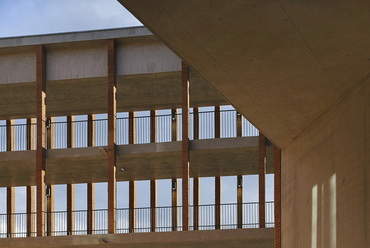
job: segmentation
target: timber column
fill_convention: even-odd
[[[187,65],[182,61],[182,217],[183,231],[189,231],[189,69]]]
[[[275,219],[274,226],[274,248],[280,248],[281,246],[281,152],[279,148],[275,146],[274,147],[274,221]]]
[[[111,38],[108,42],[108,233],[116,233],[116,50],[115,41]]]
[[[36,47],[36,95],[37,137],[36,164],[36,175],[37,197],[37,236],[44,236],[45,224],[45,166],[46,162],[45,141],[45,132],[46,110],[46,53],[45,49],[41,44]]]
[[[35,231],[35,213],[34,215],[35,209],[35,186],[27,186],[26,191],[26,195],[27,223],[27,237],[35,236],[34,235]],[[36,121],[35,118],[28,118],[27,121],[27,150],[35,150],[35,125]]]
[[[266,163],[266,150],[265,141],[265,137],[260,131],[259,136],[259,227],[261,228],[265,228],[265,183]]]

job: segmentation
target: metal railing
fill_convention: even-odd
[[[234,203],[217,205],[213,204],[194,206],[189,207],[190,230],[213,230],[217,228],[223,229],[252,228],[259,228],[259,211],[258,202],[252,203],[242,203],[242,223],[238,223],[238,204]],[[129,219],[131,213],[135,218],[135,225],[130,232],[150,232],[153,230],[157,232],[182,231],[182,206],[175,207],[169,206],[152,208],[148,207],[131,209],[127,208],[120,208],[116,210],[116,233],[130,233]],[[69,213],[66,211],[60,211],[45,213],[45,223],[53,223],[49,230],[45,224],[45,234],[51,236],[76,235],[97,234],[103,234],[107,233],[108,227],[107,223],[108,215],[108,211],[104,209],[89,211],[85,210],[73,211]],[[36,232],[27,233],[27,220],[32,218],[34,222],[34,231],[36,227],[36,214],[17,213],[10,215],[0,213],[0,238],[13,237],[31,237],[36,236]],[[266,227],[274,227],[274,202],[266,202],[266,210],[265,214],[266,223]],[[13,221],[14,227],[13,232],[8,232],[7,227],[8,219],[11,215],[15,219]],[[198,226],[194,229],[194,209],[198,207]],[[157,215],[155,228],[151,227],[151,218],[152,210]],[[92,230],[88,230],[88,220],[89,216],[93,216],[94,221]],[[68,218],[73,219],[73,226],[69,234],[67,228]],[[220,226],[216,227],[216,211],[220,210]],[[174,209],[176,212],[175,216],[176,222],[172,219]]]
[[[174,132],[177,134],[176,140],[181,140],[182,121],[182,114],[155,115],[157,138],[157,142],[170,142],[175,139],[172,136]],[[221,128],[220,133],[220,138],[231,138],[237,136],[237,111],[233,110],[224,110],[220,112],[220,124]],[[68,122],[51,122],[50,127],[47,131],[53,141],[52,147],[58,149],[67,148],[67,144]],[[199,112],[199,139],[211,139],[215,138],[215,111],[208,111],[206,112]],[[72,121],[70,125],[73,125],[72,147],[88,147],[88,130],[89,120],[83,121]],[[151,116],[142,116],[138,117],[133,117],[136,129],[135,136],[137,144],[150,143],[150,134],[151,130],[150,121]],[[92,120],[95,132],[93,134],[95,146],[107,146],[108,126],[107,119]],[[14,151],[27,150],[27,124],[11,125],[14,130],[13,133]],[[129,143],[129,117],[117,118],[116,123],[116,141],[117,145],[125,145]],[[258,136],[259,132],[252,124],[242,117],[242,137],[253,136]],[[0,127],[0,151],[7,151],[7,136],[8,130],[5,124]],[[194,137],[194,113],[189,113],[189,137],[192,141]],[[31,124],[34,130],[37,124]],[[36,145],[36,131],[34,137]]]

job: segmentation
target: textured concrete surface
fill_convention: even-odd
[[[34,247],[41,248],[46,247],[67,248],[96,248],[105,247],[114,248],[118,247],[139,248],[168,248],[179,247],[183,248],[188,247],[200,248],[204,247],[225,248],[273,248],[273,229],[267,228],[265,229],[249,229],[227,230],[198,231],[180,232],[154,233],[113,234],[103,235],[68,236],[54,237],[45,237],[25,239],[26,238],[0,239],[0,247]]]

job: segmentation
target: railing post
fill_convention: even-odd
[[[116,45],[114,40],[110,39],[108,42],[108,233],[112,234],[116,232],[116,100],[117,96],[116,89]]]
[[[46,154],[45,149],[46,146],[45,141],[45,132],[46,110],[46,51],[42,45],[38,45],[36,48],[36,89],[37,131],[37,140],[36,163],[36,175],[37,197],[37,236],[44,236],[45,228],[45,218],[44,214],[45,210],[45,155]]]
[[[259,227],[261,228],[265,228],[265,182],[266,162],[266,152],[265,141],[265,137],[260,131],[259,136]]]
[[[67,148],[74,148],[75,146],[75,125],[74,120],[75,120],[74,116],[67,116]]]
[[[74,205],[75,197],[75,185],[73,184],[67,184],[67,235],[73,235],[75,230],[74,225],[75,221],[74,220],[74,211],[75,203]]]
[[[47,236],[54,236],[55,225],[54,224],[54,217],[55,219],[54,213],[55,195],[54,196],[55,191],[54,189],[54,185],[47,185],[47,190],[46,194],[47,200]]]
[[[95,207],[95,183],[87,183],[87,234],[92,234],[94,233],[95,225],[95,211],[94,213]],[[95,115],[91,114],[92,115],[88,115],[88,132],[87,136],[88,140],[88,147],[94,147],[95,145]]]
[[[134,233],[135,232],[136,224],[136,182],[134,181],[130,181],[129,184],[129,231],[130,233]]]
[[[238,175],[237,178],[237,228],[243,228],[243,177],[242,175]]]
[[[199,209],[200,193],[199,182],[199,178],[197,177],[195,178],[193,178],[193,226],[194,230],[199,230]]]
[[[221,117],[220,106],[215,106],[214,118],[216,119],[214,120],[215,126],[215,138],[220,138],[221,134],[221,122],[220,124]]]
[[[275,146],[274,147],[274,248],[280,248],[281,246],[281,152],[279,148]]]
[[[26,202],[27,214],[27,237],[32,237],[35,231],[35,213],[34,215],[35,209],[35,186],[27,186],[26,190],[27,198]]]
[[[151,180],[150,183],[150,207],[151,205],[150,212],[151,231],[151,232],[155,232],[156,230],[157,215],[156,211],[157,203],[157,181],[155,180]]]
[[[171,109],[172,120],[171,123],[171,128],[172,132],[171,130],[172,136],[171,134],[172,139],[170,140],[174,141],[177,141],[178,139],[178,123],[177,125],[178,121],[178,114],[177,116],[178,112],[177,109]]]
[[[14,216],[15,210],[15,197],[14,192],[15,188],[13,187],[7,187],[7,237],[11,237],[14,235],[15,231],[15,214]],[[14,120],[6,120],[7,140],[7,151],[14,151],[15,149],[15,135],[14,128],[15,130],[14,124]]]
[[[172,192],[171,196],[172,206],[172,231],[177,231],[178,223],[178,180],[175,178],[173,178],[172,181]]]
[[[220,229],[221,225],[221,177],[217,176],[216,178],[215,176],[215,229]]]

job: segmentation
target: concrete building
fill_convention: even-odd
[[[0,126],[0,187],[7,187],[7,214],[0,215],[0,247],[7,247],[142,247],[209,247],[274,247],[274,202],[265,202],[265,173],[275,173],[275,195],[279,194],[280,151],[236,110],[222,110],[229,102],[202,77],[179,58],[156,37],[144,27],[19,37],[0,39],[0,118],[5,124]],[[243,203],[243,175],[259,174],[259,203]],[[204,206],[199,204],[199,180],[203,177],[215,177],[215,204]],[[238,196],[236,204],[221,204],[221,180],[222,176],[237,176],[234,190]],[[157,183],[158,179],[171,179],[171,206],[157,208]],[[150,180],[150,208],[136,208],[136,184],[137,180]],[[94,186],[98,182],[108,182],[108,210],[98,210],[94,208],[95,197]],[[74,185],[78,183],[87,183],[87,209],[83,211],[74,211]],[[67,211],[60,212],[54,211],[54,185],[67,184]],[[120,180],[129,182],[129,208],[122,209],[116,208],[117,184]],[[27,186],[27,212],[20,214],[14,212],[15,186]],[[211,111],[199,111],[204,106],[213,106]],[[147,116],[135,116],[140,111],[148,111]],[[275,231],[279,229],[279,220],[275,218]],[[193,192],[188,192],[191,181]],[[275,210],[275,216],[281,216]]]
[[[370,2],[361,0],[291,1],[182,1],[118,0],[173,51],[204,78],[267,137],[281,149],[281,230],[276,230],[275,247],[370,247],[370,118],[370,80],[369,76],[370,60]]]

